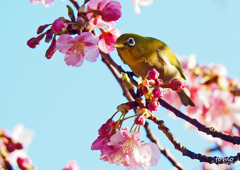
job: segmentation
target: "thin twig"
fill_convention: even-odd
[[[153,116],[148,118],[158,125],[158,129],[164,132],[164,133],[172,143],[176,149],[183,153],[184,156],[187,156],[191,158],[192,159],[197,159],[201,162],[207,162],[211,164],[211,163],[220,164],[233,164],[238,161],[240,160],[240,154],[239,152],[236,156],[222,157],[210,157],[201,154],[197,154],[187,149],[187,148],[177,141],[177,140],[170,131],[164,124],[164,121],[159,119],[154,115],[151,115]]]
[[[121,76],[120,75],[114,67],[103,57],[102,56],[102,61],[105,63],[116,79],[121,87],[123,91],[123,95],[129,100],[127,101],[134,101],[133,97],[131,95],[125,86],[123,85]]]
[[[223,140],[230,142],[234,144],[240,144],[240,137],[236,136],[232,136],[227,134],[223,132],[217,131],[215,128],[211,127],[207,127],[199,122],[195,119],[193,119],[186,115],[169,104],[164,100],[161,98],[159,98],[160,105],[174,113],[176,116],[181,118],[193,125],[200,131],[205,132],[205,133],[214,137],[217,137]]]
[[[108,62],[109,63],[116,69],[118,69],[116,70],[120,73],[124,72],[122,73],[126,73],[125,70],[123,70],[121,66],[117,65],[112,59],[109,54],[107,54],[103,52],[100,50],[100,55],[101,53],[102,57],[104,57]],[[132,78],[134,77],[130,77],[132,83],[137,87],[138,86],[137,82]]]
[[[151,130],[149,126],[149,124],[147,121],[144,126],[145,130],[147,134],[147,136],[150,140],[152,142],[156,144],[157,144],[158,147],[161,152],[172,164],[174,166],[177,168],[179,169],[177,170],[185,170],[185,169],[172,155],[168,149],[164,149],[163,145],[162,147],[159,141],[154,135]]]

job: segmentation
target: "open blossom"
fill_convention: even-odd
[[[99,47],[103,52],[108,53],[109,53],[114,50],[113,46],[116,42],[117,38],[120,36],[121,32],[117,29],[112,28],[110,27],[106,27],[99,36]]]
[[[140,168],[146,169],[150,166],[156,166],[160,158],[160,152],[156,144],[155,144],[151,142],[143,144],[142,145],[142,141],[139,140],[141,133],[139,132],[134,131],[130,132],[129,131],[128,127],[125,128],[121,130],[120,130],[112,136],[111,137],[109,141],[101,151],[101,158],[99,158],[105,160],[103,161],[107,161],[111,164],[114,164],[126,166],[129,169],[137,169],[137,167],[142,167]]]
[[[136,14],[140,14],[141,12],[141,11],[138,5],[144,6],[148,6],[152,4],[153,2],[153,0],[132,0],[133,5],[134,7],[134,11],[135,9]]]
[[[98,41],[99,41],[98,37],[97,37],[91,33],[87,32],[84,32],[79,35],[73,38],[72,37],[72,36],[68,34],[64,34],[60,36],[57,40],[56,46],[59,51],[66,54],[64,59],[67,65],[70,66],[70,65],[73,66],[77,67],[82,65],[83,64],[83,60],[85,59],[90,62],[95,62],[97,58],[99,55],[99,51],[97,45]]]
[[[226,91],[218,90],[214,90],[211,95],[209,99],[209,103],[210,105],[204,116],[206,117],[206,123],[210,126],[212,126],[221,131],[230,131],[230,128],[231,130],[233,124],[237,124],[239,127],[240,123],[240,102],[239,98],[236,98],[234,102],[233,99],[234,96],[230,93]]]
[[[91,19],[90,24],[100,26],[100,27],[108,25],[109,26],[111,26],[115,24],[117,20],[121,17],[122,13],[121,12],[121,8],[122,8],[119,2],[118,1],[106,0],[91,0],[88,5],[87,11],[92,10],[97,10],[99,15]],[[93,14],[91,13],[90,12],[87,16],[90,18]]]
[[[48,7],[51,5],[54,0],[31,0],[29,1],[33,4],[40,3],[41,2],[43,6]]]
[[[76,161],[69,161],[67,165],[62,169],[65,170],[81,170],[79,166],[78,166]]]

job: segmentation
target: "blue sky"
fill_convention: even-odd
[[[91,144],[96,138],[98,128],[115,112],[118,105],[126,101],[118,84],[99,57],[96,63],[85,62],[81,67],[76,68],[67,66],[64,62],[64,54],[57,52],[51,60],[47,60],[44,56],[49,44],[43,42],[35,49],[30,49],[26,44],[27,40],[36,35],[36,31],[39,25],[51,23],[57,18],[61,16],[67,17],[67,4],[71,5],[69,1],[55,0],[52,6],[45,8],[40,4],[32,5],[29,0],[20,1],[2,1],[0,8],[1,13],[0,22],[0,48],[1,52],[0,73],[0,127],[12,130],[16,124],[21,123],[35,132],[35,136],[27,151],[37,169],[62,169],[69,160],[76,160],[82,170],[97,169],[127,169],[121,166],[111,165],[106,162],[98,160],[100,152],[90,150]],[[142,11],[140,15],[136,15],[130,0],[121,1],[123,9],[123,16],[115,26],[124,33],[131,32],[160,39],[166,43],[177,55],[185,55],[196,54],[198,63],[202,64],[215,63],[224,64],[227,68],[229,77],[239,77],[240,45],[240,1],[214,0],[205,1],[197,0],[170,0],[155,0],[152,6],[140,7]],[[161,109],[156,113],[159,118],[163,119],[177,139],[191,150],[198,153],[203,153],[204,149],[214,146],[206,142],[206,140],[199,137],[196,131],[184,130],[184,121],[169,117],[165,109]],[[175,151],[173,146],[162,132],[157,130],[157,125],[151,124],[152,129],[162,145],[168,148],[175,157],[188,169],[196,169],[200,167],[200,163],[187,157],[183,157],[179,151]],[[171,169],[172,165],[162,156],[157,167],[151,167],[152,170],[161,169]],[[123,64],[117,55],[116,51],[111,53],[112,58],[126,70],[130,69]],[[142,128],[142,140],[148,141]],[[125,125],[130,126],[131,122]],[[78,0],[79,4],[83,2]]]

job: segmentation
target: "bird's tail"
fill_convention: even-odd
[[[188,105],[192,106],[196,106],[195,105],[193,102],[185,92],[184,90],[177,92],[179,96],[182,103],[183,104],[186,106]]]

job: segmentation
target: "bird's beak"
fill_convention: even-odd
[[[118,43],[112,46],[115,48],[120,48],[124,47],[124,44]]]

